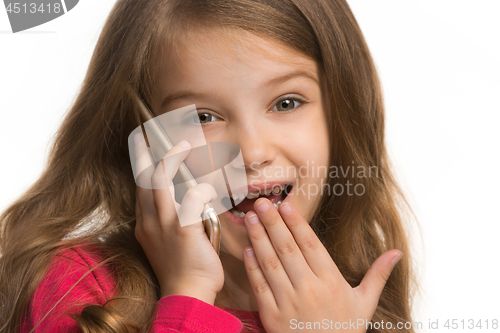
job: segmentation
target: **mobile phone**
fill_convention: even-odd
[[[174,146],[164,130],[155,118],[154,114],[141,97],[130,88],[129,89],[135,101],[136,101],[139,107],[139,112],[141,120],[141,127],[145,138],[148,138],[143,128],[142,123],[149,122],[151,131],[150,134],[155,136],[155,140],[160,144],[162,149],[167,152]],[[205,203],[201,218],[204,223],[205,231],[215,251],[219,256],[221,233],[221,224],[215,210],[210,203]],[[178,173],[189,188],[197,185],[196,181],[184,162],[182,162],[179,168]]]

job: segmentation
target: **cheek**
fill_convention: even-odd
[[[295,163],[305,171],[300,177],[300,183],[303,190],[299,195],[298,199],[295,203],[305,218],[310,222],[324,193],[324,188],[328,181],[329,159],[329,150],[328,137],[326,133],[322,135],[312,135],[304,140],[300,150],[296,151],[297,156],[301,156]]]
[[[323,110],[319,107],[310,110],[310,116],[303,119],[299,126],[301,127],[294,132],[300,134],[296,136],[294,142],[297,147],[296,151],[300,154],[306,155],[310,165],[314,161],[315,165],[325,165],[328,163],[329,153],[329,139],[328,128]]]

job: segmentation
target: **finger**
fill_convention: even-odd
[[[278,212],[271,202],[265,198],[260,198],[255,202],[254,206],[261,221],[265,228],[273,246],[293,286],[297,287],[304,284],[304,281],[310,280],[312,273],[310,268],[298,246],[294,237]]]
[[[277,307],[276,301],[273,292],[262,271],[259,264],[252,247],[247,247],[244,252],[244,263],[249,281],[255,296],[255,297],[259,311],[261,311],[270,307]]]
[[[288,296],[293,293],[293,287],[289,277],[286,272],[270,240],[265,228],[261,222],[257,214],[253,211],[250,211],[245,214],[245,223],[250,240],[260,267],[273,292],[277,305],[286,304],[289,300]]]
[[[136,180],[136,194],[142,217],[149,219],[157,213],[153,198],[153,194],[151,188],[151,178],[154,168],[147,146],[142,133],[137,133],[134,137],[135,146],[136,164],[137,179]]]
[[[153,164],[149,155],[149,152],[142,132],[134,134],[135,151],[136,159],[136,174],[138,175],[140,174]]]
[[[378,301],[386,283],[395,265],[403,255],[401,251],[394,249],[386,252],[376,259],[367,272],[359,285],[354,290],[362,299],[366,299],[371,306],[374,312],[378,302]]]
[[[164,166],[160,168],[158,165],[153,176],[154,180],[153,184],[153,188],[156,189],[158,188],[165,189],[165,179],[170,185],[181,164],[189,154],[191,146],[186,140],[183,140],[169,150],[162,159],[165,161]]]
[[[279,212],[285,222],[308,265],[313,273],[320,278],[327,275],[336,279],[344,278],[333,261],[330,255],[319,239],[316,234],[307,221],[297,209],[294,205],[289,202],[284,202],[279,207]]]
[[[152,176],[152,191],[154,199],[154,203],[159,215],[163,217],[165,221],[172,221],[177,216],[175,216],[178,205],[175,200],[175,194],[173,182],[173,179],[178,170],[180,165],[189,154],[190,150],[188,141],[183,140],[176,145],[171,149],[167,153],[158,164]]]
[[[181,204],[179,212],[179,222],[182,227],[197,223],[202,221],[201,216],[205,204],[217,198],[217,194],[213,186],[207,183],[202,183],[190,188],[189,188],[184,197]]]

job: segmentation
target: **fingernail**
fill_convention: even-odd
[[[185,148],[190,148],[190,146],[189,142],[185,141],[187,140],[183,140],[179,142],[178,145]]]
[[[247,256],[248,257],[252,257],[254,256],[254,252],[252,248],[248,248],[245,252],[245,253]]]
[[[396,265],[402,257],[403,255],[403,253],[401,253],[399,254],[393,258],[393,260],[391,262],[392,265]]]
[[[249,224],[257,224],[259,220],[257,216],[257,214],[253,214],[249,216],[246,216],[246,219]]]
[[[255,208],[258,212],[262,213],[266,213],[269,209],[269,205],[268,204],[265,200],[258,201],[260,202],[255,204]]]
[[[280,206],[280,211],[281,211],[283,215],[288,215],[292,212],[292,208],[290,204],[288,203],[282,203]]]

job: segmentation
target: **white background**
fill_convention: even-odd
[[[446,319],[500,319],[500,293],[498,282],[500,218],[497,209],[500,201],[498,167],[499,163],[500,63],[500,5],[499,1],[418,0],[408,1],[386,0],[350,0],[350,5],[364,33],[381,76],[387,110],[387,144],[399,179],[418,217],[422,233],[414,232],[415,254],[422,296],[414,312],[414,320],[423,322],[425,329],[429,321],[439,320],[440,332]],[[12,34],[5,9],[0,8],[0,112],[1,116],[0,145],[2,156],[0,167],[0,210],[4,209],[28,188],[40,175],[48,153],[48,146],[64,115],[70,107],[80,87],[103,24],[115,0],[82,0],[74,9],[58,19],[24,32]],[[487,331],[482,329],[456,331]]]

